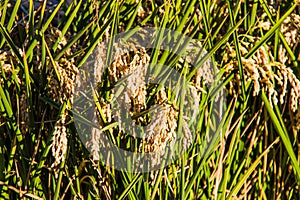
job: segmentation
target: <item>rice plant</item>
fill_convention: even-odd
[[[300,8],[299,1],[275,0],[271,1],[255,0],[222,1],[218,0],[188,1],[141,1],[125,0],[95,1],[87,0],[43,1],[1,0],[0,8],[0,199],[192,199],[299,199],[300,173],[300,139],[298,133],[300,129],[300,82],[299,57]],[[122,153],[113,158],[110,153],[112,146],[128,152],[157,155],[148,161],[155,170],[143,171],[135,170],[146,166],[128,162],[124,168],[133,170],[120,170],[107,164],[104,160],[116,164],[122,157]],[[138,32],[142,41],[147,41],[151,46],[138,48],[133,36]],[[160,155],[170,155],[177,150],[180,156],[167,163],[160,159]],[[112,38],[123,33],[122,45],[118,46]],[[139,32],[140,28],[160,30],[154,34]],[[145,127],[147,134],[137,135],[138,130],[132,127]],[[132,126],[119,122],[129,118]],[[88,120],[86,113],[92,113],[94,117]],[[176,148],[177,141],[181,141],[181,149]],[[172,44],[172,49],[165,48],[165,44]],[[88,84],[92,78],[95,88]],[[216,108],[216,102],[222,103]],[[187,104],[187,100],[194,102]],[[86,67],[90,73],[85,72]]]

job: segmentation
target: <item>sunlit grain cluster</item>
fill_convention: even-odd
[[[247,59],[242,56],[242,62],[244,69],[244,82],[253,81],[253,96],[258,96],[263,88],[268,94],[269,101],[273,104],[270,105],[277,105],[277,103],[283,104],[288,101],[289,101],[290,109],[295,112],[299,106],[299,81],[294,74],[292,69],[288,67],[283,63],[274,61],[274,59],[270,53],[270,47],[266,46],[262,46],[251,58]],[[227,51],[230,58],[224,57],[226,62],[228,58],[228,64],[225,65],[225,69],[226,69],[228,73],[235,69],[237,70],[237,66],[236,53],[233,47],[228,45]],[[235,89],[240,88],[241,81],[239,73],[235,73],[236,78],[230,84],[230,92],[234,93],[242,91]],[[243,56],[248,52],[245,47],[241,45],[240,48]],[[291,95],[290,96],[290,100],[287,95],[287,94]],[[282,88],[279,90],[276,88],[278,87]],[[248,45],[250,44],[244,43]]]
[[[48,85],[48,96],[55,101],[62,103],[73,102],[73,96],[75,88],[76,81],[76,77],[78,73],[78,68],[74,65],[74,60],[70,60],[65,58],[71,54],[71,48],[57,61],[51,62],[51,58],[47,56],[46,59],[48,61],[48,65],[45,67],[48,71],[47,75]],[[68,115],[68,110],[71,109],[68,105],[64,111],[56,124],[54,128],[55,130],[53,135],[52,150],[52,154],[55,159],[53,166],[59,165],[61,161],[64,161],[64,157],[66,152],[68,141],[67,137],[66,126],[66,122]],[[58,29],[53,29],[47,35],[46,39],[48,47],[53,47],[57,38],[62,34]],[[67,40],[65,37],[60,37],[60,40],[57,44],[57,49],[61,50],[65,44],[66,46]]]

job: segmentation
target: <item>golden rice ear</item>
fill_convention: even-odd
[[[57,68],[57,72],[60,79],[59,83],[54,74],[55,72],[53,69],[47,78],[49,83],[50,90],[48,94],[52,95],[52,99],[59,102],[63,104],[67,101],[73,102],[73,95],[75,91],[76,78],[79,71],[77,67],[74,63],[74,60],[68,60],[66,57],[71,54],[71,50],[67,50],[65,55],[55,62]],[[53,138],[52,145],[52,154],[55,159],[51,167],[56,167],[65,160],[65,155],[67,148],[68,143],[67,134],[66,120],[68,116],[68,107],[64,112],[61,117],[56,124],[54,128]],[[62,48],[66,43],[66,38],[62,38],[58,46],[58,49]],[[54,33],[58,35],[60,34],[60,30],[54,30]],[[48,69],[52,68],[51,64],[49,64]],[[51,37],[48,37],[48,40],[51,39]],[[50,42],[50,44],[54,44]]]
[[[162,104],[168,101],[168,96],[167,98],[166,90],[164,86],[163,85],[159,91],[158,91],[156,99],[157,99],[158,104]]]
[[[105,67],[105,63],[107,51],[107,47],[104,42],[98,44],[95,50],[94,57],[95,62],[94,65],[94,79],[96,84],[100,84],[102,82],[102,78],[104,71]]]
[[[172,148],[175,142],[176,138],[176,134],[177,122],[178,112],[170,105],[163,104],[163,107],[155,111],[151,118],[151,122],[148,125],[145,133],[143,137],[143,141],[140,145],[139,150],[141,152],[151,153],[155,153],[151,158],[151,162],[152,166],[150,167],[160,166],[160,158],[166,151],[167,146],[170,142]]]
[[[291,68],[287,68],[283,65],[280,67],[284,67],[284,71],[286,71],[286,74],[288,78],[289,82],[291,86],[290,99],[290,108],[294,113],[298,108],[299,110],[300,104],[300,80],[296,77]]]
[[[97,161],[99,160],[99,155],[101,148],[105,148],[108,147],[106,141],[105,143],[104,137],[106,137],[105,133],[101,132],[104,125],[103,119],[102,121],[99,111],[96,108],[95,110],[93,122],[95,124],[99,127],[98,128],[92,127],[91,129],[91,133],[88,140],[85,145],[90,150],[91,154],[92,160]],[[106,121],[106,123],[110,123],[112,120],[112,111],[109,103],[105,103],[104,99],[100,96],[99,101],[99,102],[101,106],[101,110]]]
[[[194,76],[193,81],[194,84],[197,90],[203,90],[201,86],[202,86],[202,83],[206,85],[208,84],[212,84],[214,81],[214,75],[211,57],[204,62],[202,66],[200,66]],[[195,60],[196,62],[199,58],[203,58],[207,53],[207,51],[202,47],[202,43],[200,41],[192,40],[188,45],[185,52],[186,56],[186,61],[191,65],[196,65]]]
[[[269,101],[271,106],[275,105],[279,102],[280,104],[284,104],[285,98],[288,99],[286,94],[290,93],[289,103],[291,111],[294,112],[299,108],[300,96],[300,82],[297,78],[293,72],[291,68],[287,67],[284,63],[276,62],[269,52],[272,50],[267,45],[260,47],[258,51],[250,58],[246,59],[242,57],[242,60],[244,72],[244,78],[245,82],[252,81],[254,86],[253,91],[253,96],[258,96],[261,89],[264,89],[267,94]],[[228,53],[227,54],[229,62],[224,66],[227,74],[231,73],[235,69],[237,69],[238,64],[234,57],[236,51],[228,45],[227,49]],[[235,74],[236,78],[229,83],[230,91],[236,92],[235,88],[239,88],[240,80],[239,74]],[[290,91],[288,91],[288,83],[291,87]],[[277,86],[280,89],[276,89]]]
[[[103,135],[103,134],[101,130],[102,127],[100,125],[99,129],[93,127],[91,133],[91,137],[90,141],[85,145],[90,148],[90,152],[93,160],[96,161],[98,161],[100,159],[99,155],[99,151],[101,146],[102,146],[102,148],[104,143],[102,139]]]
[[[76,81],[76,77],[79,71],[77,67],[74,64],[74,63],[64,58],[61,58],[58,66],[58,71],[61,79],[60,82],[60,88],[59,95],[61,104],[62,103],[67,99],[70,99],[72,103],[73,101],[73,95],[75,87]]]
[[[289,47],[293,50],[296,48],[300,39],[299,30],[300,32],[300,17],[299,15],[295,13],[291,13],[291,15],[287,17],[286,18],[283,22],[280,27],[280,31],[284,37]],[[260,28],[266,31],[270,30],[272,28],[272,24],[266,13],[264,12],[261,16],[257,18],[258,20],[258,24],[257,28]],[[285,48],[282,44],[279,44],[278,51],[278,61],[282,63],[282,64],[286,64],[287,62],[289,65],[292,61]],[[272,11],[271,12],[275,13],[277,12],[272,6],[268,8]]]
[[[120,99],[124,99],[123,100],[127,109],[132,111],[131,115],[136,112],[140,112],[142,110],[146,109],[146,82],[145,82],[147,70],[150,61],[150,57],[144,48],[137,49],[133,49],[134,53],[134,56],[129,55],[129,52],[123,50],[119,47],[116,46],[117,50],[116,52],[117,58],[111,65],[109,68],[110,78],[113,82],[117,82],[121,78],[127,76],[126,81],[126,86],[125,90],[120,98]]]
[[[62,103],[67,100],[73,101],[73,96],[75,88],[77,73],[78,75],[79,71],[77,67],[74,63],[75,63],[74,59],[68,59],[66,58],[72,54],[70,47],[69,49],[65,51],[64,55],[57,61],[55,63],[57,70],[57,74],[60,78],[60,81],[57,80],[55,72],[52,64],[49,60],[50,60],[49,56],[46,56],[46,60],[49,61],[46,67],[49,72],[47,75],[49,89],[48,93],[53,100]],[[61,37],[61,31],[56,28],[51,28],[48,33],[45,37],[47,45],[51,48],[59,37],[60,37],[57,48],[57,51],[61,50],[67,43],[67,37]],[[40,53],[38,50],[37,52],[38,56]]]
[[[68,115],[66,110],[65,113],[62,114],[61,119],[59,119],[54,128],[55,129],[53,134],[52,149],[52,154],[55,160],[54,161],[52,165],[52,167],[57,167],[59,164],[65,160],[65,154],[67,150],[68,141],[67,137],[66,120],[66,119]]]

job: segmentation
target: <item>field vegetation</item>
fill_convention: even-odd
[[[230,1],[215,0],[189,1],[161,0],[157,1],[119,0],[102,1],[82,0],[64,1],[0,0],[0,199],[142,199],[146,200],[163,199],[299,199],[300,193],[300,65],[300,2],[283,0],[238,0]],[[195,66],[171,52],[161,50],[158,42],[156,48],[139,48],[127,53],[123,48],[121,53],[108,67],[104,68],[110,45],[103,47],[104,42],[116,35],[140,27],[152,27],[176,31],[195,40],[193,48],[205,47]],[[182,131],[184,144],[191,142],[180,157],[167,165],[150,172],[122,171],[106,165],[99,160],[99,152],[104,145],[102,140],[105,135],[119,148],[136,152],[154,152],[165,151],[177,137],[176,133]],[[145,73],[143,66],[151,63],[169,66],[175,70],[186,80],[191,91],[190,95],[197,105],[197,125],[190,133],[184,119],[192,116],[183,116],[184,103],[177,102],[170,88],[145,83]],[[73,110],[77,101],[76,96],[80,93],[76,89],[82,69],[91,58],[95,60],[94,70],[97,83],[91,99],[98,117],[97,125],[99,129],[78,129]],[[112,87],[129,75],[127,86],[131,84],[124,92],[125,106],[131,111],[127,113],[139,125],[148,125],[154,133],[148,138],[139,138],[128,134],[122,124],[118,125],[112,111]],[[219,120],[214,107],[216,100],[222,98],[221,107],[224,111]],[[162,105],[161,111],[149,116],[151,106],[158,103]],[[206,149],[207,140],[206,135],[213,132],[214,136]],[[166,35],[160,34],[159,40],[169,40]],[[221,90],[225,91],[222,96],[215,95]],[[154,67],[155,74],[163,73]],[[214,70],[207,67],[211,62]],[[137,76],[129,76],[133,71]],[[214,87],[209,86],[218,80]]]

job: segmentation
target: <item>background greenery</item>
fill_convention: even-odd
[[[290,1],[267,1],[259,0],[227,1],[129,1],[73,1],[43,2],[14,0],[16,1],[1,0],[0,5],[0,99],[0,198],[9,199],[23,198],[44,199],[207,199],[298,199],[300,180],[300,145],[298,131],[300,114],[298,107],[295,112],[290,108],[293,87],[299,90],[299,44],[298,36],[300,29],[298,18],[300,9],[298,3]],[[67,148],[64,160],[57,166],[53,165],[55,159],[52,155],[51,148],[56,126],[64,113],[71,109],[69,102],[61,100],[54,91],[60,91],[64,84],[56,66],[71,66],[67,73],[75,73],[73,69],[81,67],[98,43],[115,34],[138,27],[154,27],[175,30],[201,41],[219,69],[226,90],[227,106],[222,127],[202,127],[200,120],[195,142],[182,157],[170,165],[155,172],[142,174],[121,172],[94,162],[80,140],[71,113],[66,120]],[[289,81],[286,89],[273,78],[268,85],[263,82],[263,77],[259,79],[260,89],[258,94],[254,94],[255,82],[247,63],[253,59],[267,72],[266,63],[260,63],[253,57],[259,57],[262,47],[268,50],[267,63],[271,63],[272,71],[284,80],[284,70],[291,69],[297,80]],[[200,157],[202,133],[211,129],[222,130],[217,142],[204,157]],[[272,88],[280,94],[286,90],[284,97],[284,104],[277,103],[274,98],[267,98]],[[156,52],[150,52],[152,60],[158,58],[157,63],[172,63],[168,55],[156,57]],[[283,26],[292,27],[296,31],[286,35]],[[209,107],[210,103],[206,97],[201,102],[204,107]],[[114,137],[125,140],[129,138],[115,134]],[[289,38],[296,37],[295,41],[289,42]],[[287,61],[281,60],[282,55]]]

